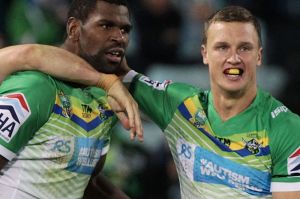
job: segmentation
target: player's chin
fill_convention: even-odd
[[[102,66],[101,72],[107,73],[109,74],[113,74],[118,73],[118,72],[120,69],[120,63],[115,62],[111,63],[113,62],[108,62],[103,68]]]

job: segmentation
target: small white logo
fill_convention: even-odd
[[[276,118],[279,114],[283,112],[287,112],[288,110],[289,109],[285,106],[279,106],[281,107],[277,107],[274,111],[271,112],[272,118]]]
[[[149,79],[149,78],[145,76],[141,76],[143,77],[140,77],[140,81],[141,81],[154,88],[158,90],[165,90],[168,84],[169,84],[173,81],[169,80],[165,80],[162,82],[157,81]]]

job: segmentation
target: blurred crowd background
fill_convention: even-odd
[[[207,67],[203,65],[200,50],[203,22],[212,12],[226,5],[240,5],[247,8],[258,17],[262,24],[264,53],[263,64],[258,71],[258,85],[270,92],[296,113],[300,115],[300,94],[299,90],[300,82],[300,0],[129,0],[133,15],[133,30],[131,34],[131,42],[127,54],[128,63],[136,70],[158,80],[169,79],[185,82],[207,88],[209,87]],[[134,199],[175,199],[180,198],[178,180],[175,168],[162,132],[144,115],[145,143],[131,142],[127,133],[118,126],[114,130],[112,145],[105,168],[105,172],[111,179]],[[66,16],[70,0],[0,0],[0,48],[8,45],[26,43],[37,43],[58,45],[63,41],[65,34],[65,26]]]

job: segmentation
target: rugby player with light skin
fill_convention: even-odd
[[[0,87],[1,121],[0,152],[0,198],[80,198],[98,198],[125,199],[129,197],[112,184],[103,176],[99,174],[102,169],[109,146],[111,128],[116,123],[116,119],[113,115],[112,110],[116,112],[124,127],[130,130],[130,136],[133,140],[136,135],[142,141],[142,130],[138,107],[136,103],[115,74],[99,74],[98,72],[112,73],[116,72],[124,56],[129,40],[129,34],[131,27],[129,10],[126,0],[74,0],[70,8],[67,26],[67,37],[61,48],[48,46],[45,54],[45,46],[24,45],[9,47],[0,50],[1,64],[0,77],[3,81]],[[65,80],[75,80],[76,84],[63,82],[41,73],[29,71],[15,73],[7,77],[7,75],[18,70],[44,70],[51,74],[52,70],[57,70],[60,65],[69,67],[64,73],[57,76]],[[88,79],[80,81],[80,75],[87,75]],[[102,87],[107,93],[95,87],[87,87],[82,85]],[[77,74],[72,79],[67,78],[73,73]],[[63,53],[63,59],[55,59]],[[84,66],[84,72],[79,66]],[[39,60],[47,60],[47,63]],[[48,63],[50,67],[45,69]]]
[[[293,199],[300,198],[300,118],[277,100],[257,87],[256,76],[256,70],[262,63],[262,47],[260,26],[256,18],[247,10],[241,7],[231,6],[218,11],[206,22],[203,43],[201,49],[204,64],[208,65],[209,70],[211,90],[206,91],[189,85],[167,81],[163,82],[154,81],[129,69],[124,59],[123,70],[128,72],[124,77],[123,82],[130,83],[129,88],[140,107],[163,131],[169,144],[177,169],[180,181],[182,198],[262,198]],[[66,68],[60,68],[55,73],[60,74],[64,72]]]
[[[208,65],[211,91],[206,91],[183,84],[165,82],[161,83],[150,79],[131,70],[125,77],[123,81],[130,82],[130,91],[142,110],[159,125],[166,135],[177,169],[180,181],[182,198],[258,198],[295,199],[300,197],[300,117],[289,110],[281,103],[257,87],[256,70],[262,63],[262,46],[260,25],[257,19],[246,9],[236,6],[230,6],[222,9],[211,16],[205,24],[203,42],[201,48],[203,63]]]

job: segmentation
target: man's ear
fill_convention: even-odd
[[[262,63],[263,52],[263,48],[261,46],[258,51],[257,60],[257,64],[259,67]]]
[[[80,20],[77,19],[73,17],[70,17],[67,22],[67,31],[68,37],[70,40],[77,41],[79,40],[80,32]]]
[[[201,53],[203,61],[203,62],[205,65],[208,64],[207,53],[206,45],[202,44],[201,47]]]

